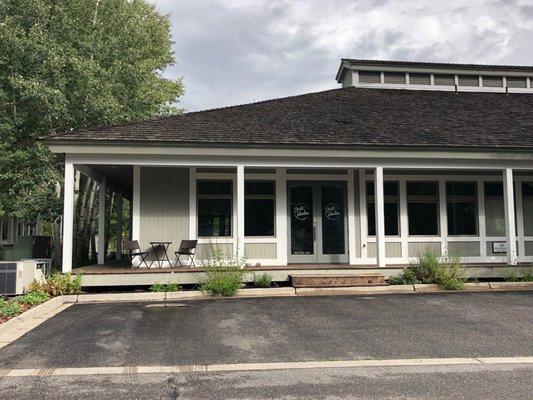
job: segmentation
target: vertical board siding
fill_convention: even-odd
[[[533,256],[533,241],[526,241],[525,244],[525,256]]]
[[[385,247],[386,258],[402,258],[401,242],[386,242]],[[371,241],[368,245],[367,254],[369,258],[376,258],[376,243]]]
[[[277,243],[245,243],[245,258],[254,260],[261,259],[277,259]]]
[[[174,253],[179,247],[181,240],[188,239],[189,231],[189,170],[185,168],[175,168],[141,167],[140,205],[140,245],[143,250],[150,249],[149,241],[172,241],[168,254],[170,259],[174,259]]]
[[[437,255],[441,256],[441,242],[410,242],[408,245],[408,257],[418,257],[423,256],[425,252],[429,251]]]
[[[215,249],[220,250],[225,258],[231,258],[234,254],[233,243],[200,243],[197,247],[196,255],[196,259],[201,260],[207,260],[211,258]]]
[[[448,244],[448,253],[450,256],[467,257],[476,256],[480,256],[480,242],[460,242],[462,241],[454,242],[450,241]]]

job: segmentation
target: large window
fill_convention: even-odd
[[[522,204],[523,212],[524,234],[526,236],[533,236],[533,182],[522,182]]]
[[[275,186],[274,182],[256,181],[245,182],[245,236],[275,236]]]
[[[385,235],[390,236],[397,236],[399,233],[399,197],[398,182],[384,182],[384,195]],[[366,184],[367,206],[368,236],[375,236],[375,201],[374,182],[369,180]]]
[[[486,235],[490,237],[501,236],[505,236],[506,232],[505,227],[505,213],[504,209],[503,186],[502,182],[485,182],[484,185],[485,209],[486,231]]]
[[[448,231],[448,235],[477,235],[478,230],[477,227],[477,184],[474,182],[446,182],[447,211]]]
[[[437,182],[407,182],[408,229],[410,235],[414,236],[419,235],[435,236],[439,234],[438,211],[438,186]]]
[[[197,191],[198,237],[230,237],[232,233],[232,182],[219,180],[207,181],[201,180],[197,182]]]

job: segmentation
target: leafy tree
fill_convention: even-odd
[[[169,20],[144,0],[1,0],[0,6],[0,216],[33,217],[39,215],[52,222],[61,212],[58,183],[62,178],[61,161],[37,140],[39,136],[82,128],[134,121],[181,111],[173,106],[183,91],[181,80],[165,79],[161,72],[174,62]]]

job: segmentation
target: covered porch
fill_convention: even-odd
[[[305,271],[316,273],[359,273],[379,270],[387,276],[395,273],[428,250],[441,256],[459,256],[466,265],[468,274],[474,277],[503,277],[509,267],[526,272],[533,261],[533,177],[529,158],[510,153],[497,158],[477,153],[465,153],[460,156],[435,152],[441,159],[436,163],[423,152],[401,158],[349,152],[321,151],[320,157],[309,157],[309,151],[300,154],[295,150],[290,155],[282,152],[268,156],[238,156],[150,155],[137,156],[80,154],[66,156],[63,271],[83,272],[86,285],[104,286],[163,283],[169,280],[185,284],[200,282],[203,276],[201,265],[212,256],[214,248],[244,261],[250,277],[257,271],[269,272],[277,280],[286,280],[290,274]],[[102,184],[120,188],[123,193],[131,193],[131,239],[139,241],[142,250],[150,250],[149,241],[170,241],[169,263],[165,261],[162,267],[131,269],[123,251],[116,252],[118,261],[112,262],[99,251],[98,265],[73,269],[71,253],[73,211],[69,207],[73,193],[72,179],[75,167],[95,178]],[[196,258],[198,267],[174,268],[174,252],[185,239],[198,239]],[[121,249],[121,238],[116,237],[116,246]]]

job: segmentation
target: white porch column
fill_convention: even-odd
[[[513,172],[511,168],[506,168],[503,172],[504,199],[505,215],[506,238],[507,244],[507,265],[517,265],[517,252],[516,243],[515,220],[514,192],[513,189]]]
[[[131,206],[132,224],[132,236],[131,240],[140,240],[140,196],[141,174],[141,169],[139,165],[135,165],[133,168],[133,193]]]
[[[103,265],[105,262],[105,224],[106,210],[105,206],[106,192],[106,185],[105,178],[102,178],[99,187],[99,204],[98,227],[98,254],[97,261],[99,265]]]
[[[355,209],[355,193],[354,170],[350,168],[347,172],[347,194],[348,208],[347,206],[348,214],[348,240],[349,262],[352,266],[357,262],[356,252],[356,245],[355,234],[356,230]]]
[[[236,240],[237,252],[237,256],[239,260],[243,259],[245,255],[244,243],[245,233],[245,220],[244,222],[245,214],[245,198],[245,186],[244,165],[238,165],[237,168],[237,230]]]
[[[73,233],[74,213],[74,166],[67,156],[65,163],[64,188],[64,202],[63,225],[62,271],[64,273],[71,272],[72,268]]]
[[[385,236],[384,213],[384,200],[383,177],[383,167],[375,167],[374,171],[375,173],[375,212],[376,234],[376,251],[377,267],[386,267],[385,258],[386,255],[385,250]]]
[[[120,260],[122,256],[122,239],[123,217],[123,199],[121,193],[116,193],[116,199],[117,219],[115,229],[115,237],[116,235],[115,242],[115,256],[116,260]]]
[[[287,197],[286,174],[286,168],[276,168],[276,225],[277,247],[277,260],[282,265],[287,265],[288,261],[288,254],[287,209]]]

